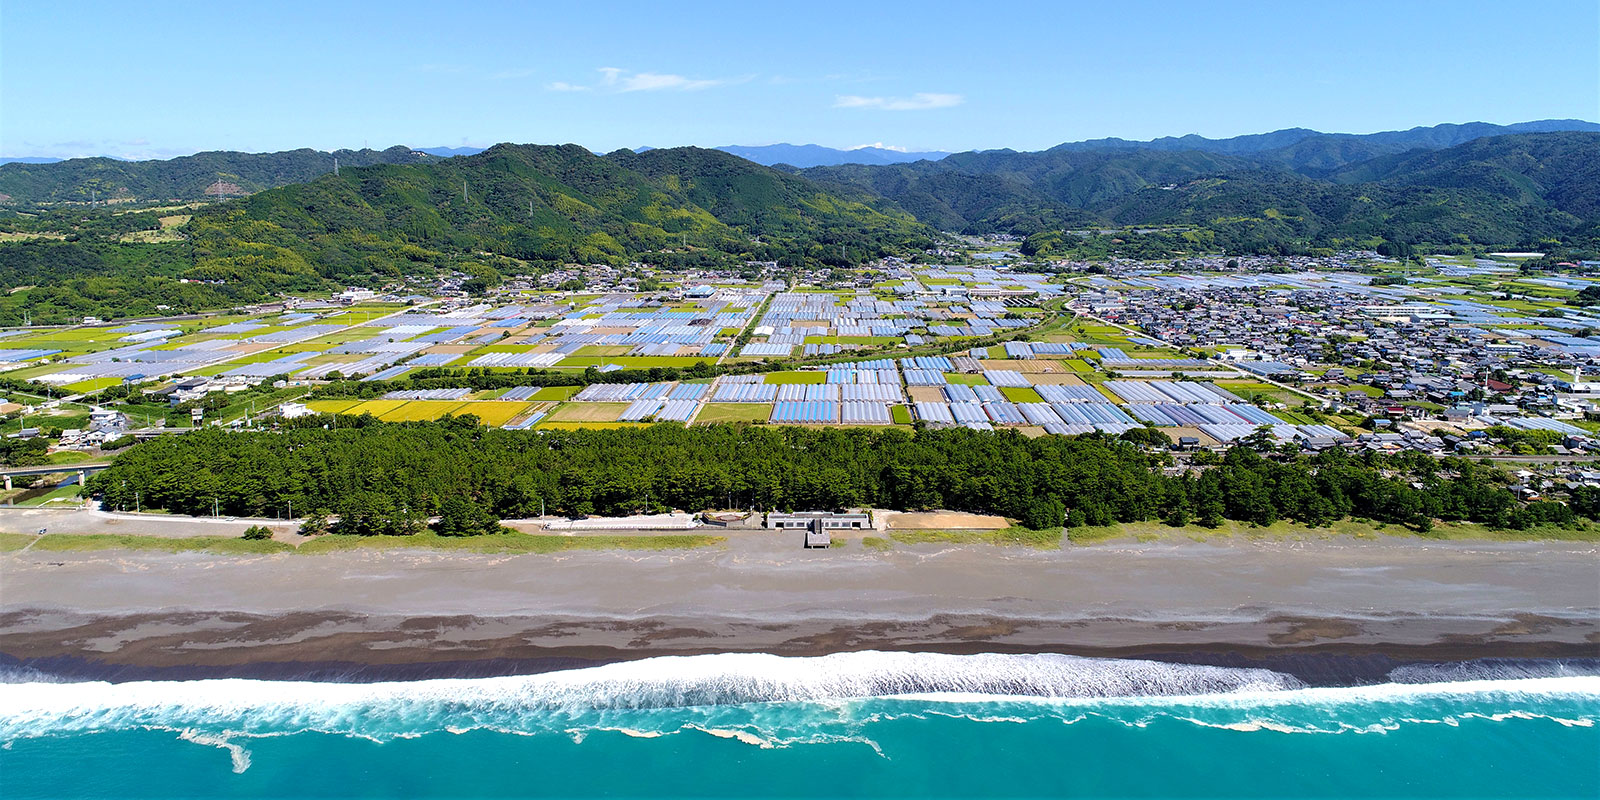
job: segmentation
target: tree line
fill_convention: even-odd
[[[348,517],[362,533],[415,532],[422,518],[448,509],[454,518],[521,518],[545,513],[618,515],[668,509],[810,510],[870,507],[904,510],[940,508],[1013,517],[1034,528],[1159,520],[1175,525],[1221,525],[1225,519],[1268,525],[1282,519],[1315,526],[1351,516],[1430,529],[1433,519],[1471,521],[1512,528],[1572,520],[1571,511],[1561,503],[1521,503],[1508,488],[1504,472],[1463,459],[1349,454],[1338,448],[1313,455],[1291,455],[1239,445],[1209,466],[1171,476],[1160,469],[1167,456],[1131,442],[1101,435],[1026,437],[1014,431],[829,429],[736,425],[687,428],[671,423],[628,429],[521,431],[482,428],[470,415],[431,423],[384,423],[367,416],[340,418],[335,429],[325,417],[290,421],[278,432],[231,432],[211,429],[139,443],[88,482],[108,508],[133,507],[137,491],[144,506],[181,513],[274,516],[319,512]]]

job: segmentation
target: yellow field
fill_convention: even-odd
[[[626,403],[605,403],[573,402],[563,404],[555,409],[547,418],[547,422],[615,422],[630,404]]]
[[[456,415],[472,414],[477,416],[485,425],[498,426],[508,423],[529,409],[533,403],[505,401],[479,401],[462,403],[460,407],[451,412]]]
[[[404,402],[403,405],[378,416],[382,421],[423,421],[437,419],[449,413],[454,413],[457,408],[469,404],[458,401],[419,401]]]
[[[474,414],[486,425],[499,426],[507,423],[530,410],[536,404],[527,402],[485,401],[422,401],[380,400],[360,401],[318,400],[307,403],[308,407],[319,413],[335,413],[357,415],[369,413],[385,421],[421,421],[438,419],[448,414],[458,415]]]

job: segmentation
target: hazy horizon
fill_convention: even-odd
[[[378,14],[361,5],[332,3],[150,10],[101,1],[6,7],[0,34],[1,154],[6,156],[164,158],[208,150],[260,152],[312,148],[485,146],[496,142],[577,143],[600,152],[643,146],[759,146],[776,143],[954,152],[977,149],[1041,150],[1063,142],[1109,137],[1141,140],[1194,133],[1213,139],[1299,127],[1328,132],[1366,133],[1472,120],[1502,124],[1541,119],[1595,119],[1600,86],[1591,48],[1600,8],[1590,2],[1550,2],[1529,10],[1488,2],[1361,3],[1311,7],[1250,3],[1182,10],[1148,0],[1114,8],[1026,2],[992,14],[989,26],[922,4],[816,4],[752,14],[747,4],[707,3],[688,11],[635,3],[614,4],[603,18],[576,7],[482,3],[456,14],[414,1],[389,4]]]

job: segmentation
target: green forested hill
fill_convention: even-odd
[[[198,212],[189,227],[198,242],[215,243],[219,257],[242,243],[280,245],[310,257],[322,271],[351,272],[364,266],[395,275],[405,261],[480,252],[545,263],[618,263],[647,257],[653,261],[748,259],[836,262],[841,242],[850,261],[873,257],[925,240],[929,231],[899,209],[878,210],[850,193],[829,192],[810,182],[716,151],[687,148],[597,156],[578,146],[498,145],[479,154],[423,166],[374,166],[268,191]]]
[[[1195,151],[1170,152],[1130,149],[1084,151],[1059,149],[1034,153],[1007,150],[958,153],[941,160],[882,166],[850,165],[807,169],[800,174],[828,184],[857,187],[877,192],[907,208],[929,224],[970,233],[1027,232],[1037,228],[1096,224],[1095,208],[1146,187],[1172,184],[1231,170],[1251,169],[1255,163],[1240,158]]]
[[[67,235],[67,241],[40,239],[0,243],[0,288],[39,287],[0,297],[0,325],[20,318],[25,309],[40,321],[94,314],[105,317],[151,313],[158,303],[182,310],[258,299],[273,291],[314,289],[340,283],[430,274],[440,267],[482,272],[530,272],[563,263],[738,264],[745,260],[775,260],[787,265],[855,263],[927,244],[932,231],[892,204],[854,190],[835,190],[719,152],[689,148],[598,156],[578,146],[499,145],[476,155],[407,165],[385,164],[347,169],[199,209],[176,230],[182,240],[155,245],[123,242],[129,218],[155,225],[157,212],[123,215],[112,209],[59,209],[0,221],[27,234]]]
[[[1122,254],[1158,258],[1181,252],[1287,253],[1390,241],[1435,247],[1504,246],[1591,248],[1600,236],[1600,132],[1551,132],[1478,138],[1449,148],[1388,154],[1304,174],[1280,163],[1282,146],[1241,155],[1128,147],[1063,147],[1039,153],[992,151],[955,154],[937,162],[783,170],[767,168],[720,151],[682,148],[596,155],[579,146],[499,145],[472,156],[350,168],[194,210],[192,219],[169,211],[81,206],[0,208],[0,230],[28,240],[0,242],[0,288],[38,287],[0,296],[0,324],[19,321],[25,309],[37,320],[153,313],[156,304],[184,310],[257,299],[270,293],[460,269],[482,275],[530,272],[558,264],[647,262],[663,266],[722,265],[760,259],[790,266],[851,264],[927,246],[934,228],[977,233],[1004,231],[1029,237],[1022,250],[1033,256]],[[1301,137],[1290,143],[1302,163],[1334,164],[1355,151],[1318,157],[1314,147],[1353,148],[1348,139]],[[1108,226],[1137,231],[1103,236],[1085,232]],[[133,242],[146,232],[162,234],[151,243]],[[1266,136],[1256,145],[1279,145],[1284,137]]]
[[[1482,191],[1520,203],[1543,203],[1580,218],[1592,219],[1600,215],[1600,134],[1568,132],[1486,138],[1438,151],[1417,151],[1381,157],[1343,168],[1329,175],[1330,180],[1346,184],[1373,182],[1394,186],[1423,186]]]
[[[1127,226],[1173,225],[1190,227],[1188,243],[1240,251],[1298,251],[1310,246],[1356,243],[1376,237],[1419,244],[1504,244],[1590,235],[1600,212],[1600,132],[1553,132],[1484,137],[1441,150],[1382,155],[1354,164],[1339,164],[1373,144],[1368,137],[1305,137],[1288,146],[1299,151],[1261,150],[1249,157],[1202,152],[1128,148],[1086,150],[1073,146],[1036,153],[1001,151],[956,154],[934,163],[813,168],[800,173],[827,184],[868,189],[896,202],[930,225],[972,233],[1001,231],[1027,235],[1107,224]],[[1285,162],[1332,165],[1323,176],[1300,174]]]
[[[220,181],[238,186],[245,193],[308,181],[333,170],[336,158],[341,168],[380,164],[418,164],[441,160],[401,145],[380,151],[367,149],[324,152],[308,149],[268,153],[213,151],[168,160],[124,161],[104,157],[75,159],[45,164],[11,163],[0,165],[0,192],[18,204],[125,200],[152,201],[207,199],[206,188]]]

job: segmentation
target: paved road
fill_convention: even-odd
[[[134,534],[173,538],[201,536],[241,536],[246,529],[254,525],[266,525],[282,538],[296,530],[298,523],[272,519],[190,517],[164,514],[142,514],[100,511],[92,502],[88,508],[60,509],[32,507],[0,507],[0,530],[12,532],[37,533],[41,528],[52,534]]]

